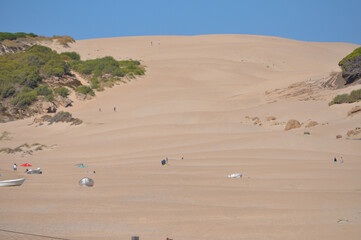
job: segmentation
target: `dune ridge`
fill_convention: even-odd
[[[243,35],[208,35],[204,36],[156,36],[79,40],[68,48],[52,46],[57,51],[77,51],[83,60],[111,55],[116,59],[139,59],[146,67],[146,74],[126,84],[118,85],[96,95],[92,100],[74,102],[73,107],[65,109],[84,122],[81,126],[73,126],[63,123],[35,127],[30,125],[33,119],[27,119],[0,125],[0,132],[8,131],[12,139],[0,142],[3,147],[13,147],[26,143],[39,142],[55,148],[24,157],[0,154],[0,169],[9,170],[14,162],[29,162],[35,167],[42,167],[42,176],[26,176],[20,168],[16,175],[28,177],[23,186],[16,188],[0,188],[0,229],[18,230],[73,239],[127,239],[135,235],[143,239],[284,239],[359,239],[361,235],[360,173],[361,141],[345,139],[347,131],[360,126],[361,114],[347,117],[347,112],[358,103],[327,106],[333,96],[353,89],[358,86],[325,92],[321,99],[311,100],[283,99],[277,96],[269,100],[264,92],[286,88],[298,82],[328,78],[332,72],[339,71],[338,61],[358,46],[345,43],[313,43],[274,37]],[[95,180],[94,188],[81,188],[77,182],[85,175]],[[303,125],[299,128],[284,132],[284,125],[290,119],[298,119]],[[243,179],[228,179],[227,175],[236,172],[243,173]],[[245,116],[258,117],[261,125],[245,121]],[[304,128],[310,120],[321,123],[311,128]],[[333,164],[333,158],[342,156],[346,162]],[[76,162],[89,165],[86,170],[75,167]],[[278,125],[273,125],[265,119],[273,115]],[[161,166],[160,160],[169,157],[169,166]],[[336,134],[341,134],[344,138],[336,139]],[[97,174],[87,175],[93,169]]]

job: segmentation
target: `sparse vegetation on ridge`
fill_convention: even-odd
[[[144,67],[136,60],[130,60],[116,61],[113,57],[107,56],[107,57],[90,60],[82,61],[78,60],[70,61],[70,64],[73,69],[81,74],[89,76],[91,83],[91,87],[100,91],[105,87],[112,87],[115,82],[120,81],[122,77],[133,78],[137,75],[144,75],[145,71]]]
[[[339,62],[339,66],[345,65],[343,64],[347,61],[345,60],[350,60],[356,57],[357,56],[361,55],[361,47],[360,47],[356,49],[351,53],[349,54],[345,57]]]
[[[0,32],[0,41],[7,40],[15,40],[19,38],[23,38],[30,37],[34,38],[39,36],[33,33],[29,33],[19,32],[15,33],[5,32]]]

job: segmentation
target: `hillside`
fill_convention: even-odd
[[[72,100],[67,97],[72,91],[76,92],[76,98],[85,99],[95,95],[94,90],[103,91],[105,87],[111,87],[118,82],[125,82],[125,79],[133,79],[136,75],[144,75],[145,69],[141,66],[139,61],[128,60],[122,61],[118,61],[111,57],[107,57],[85,61],[81,61],[79,54],[72,52],[64,52],[60,54],[47,47],[39,45],[34,45],[21,52],[4,54],[0,59],[0,122],[5,122],[44,113],[55,113],[59,107],[66,107],[71,106]],[[78,78],[83,79],[84,85]]]
[[[30,162],[34,168],[41,167],[43,175],[26,175],[20,171],[16,174],[27,178],[24,184],[17,188],[0,188],[0,225],[8,229],[73,239],[128,239],[134,235],[146,240],[167,239],[265,239],[344,239],[357,240],[361,237],[360,197],[361,181],[360,112],[347,115],[358,103],[327,106],[334,96],[358,89],[357,85],[343,88],[334,87],[335,74],[340,73],[339,61],[359,46],[345,43],[313,43],[274,37],[243,35],[210,35],[206,36],[156,36],[79,40],[65,48],[53,43],[46,44],[58,52],[77,52],[83,61],[111,56],[115,59],[139,59],[146,68],[146,74],[127,83],[99,92],[89,101],[75,101],[69,111],[73,117],[82,120],[84,124],[73,126],[66,122],[40,126],[33,124],[34,118],[0,124],[0,132],[8,139],[0,141],[4,149],[21,149],[15,154],[0,153],[0,170],[10,170],[13,163]],[[80,187],[77,182],[84,177],[92,178],[96,184],[92,188]],[[36,143],[44,145],[43,150],[37,152],[31,148]],[[242,179],[227,178],[232,173],[243,173]],[[345,163],[334,163],[333,159],[342,157]],[[160,161],[169,158],[168,166],[162,166]],[[87,168],[76,167],[79,163],[87,164]],[[286,125],[297,128],[285,131]]]

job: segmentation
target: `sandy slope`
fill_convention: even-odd
[[[86,40],[78,41],[68,49],[53,47],[59,51],[78,51],[84,60],[110,55],[118,59],[140,59],[147,68],[146,76],[97,94],[95,99],[84,102],[76,102],[69,111],[86,123],[78,126],[63,124],[35,127],[30,119],[0,125],[0,132],[10,131],[12,139],[0,142],[1,146],[14,147],[24,143],[42,143],[54,148],[27,156],[0,154],[0,169],[11,169],[13,162],[28,162],[43,169],[44,175],[29,175],[23,186],[15,188],[0,188],[0,228],[75,239],[129,239],[134,234],[143,239],[256,239],[361,239],[361,141],[334,138],[338,134],[345,136],[347,131],[360,126],[361,114],[347,118],[347,111],[356,104],[327,107],[328,101],[277,101],[269,104],[265,97],[265,91],[288,86],[293,83],[310,79],[327,78],[331,71],[338,71],[337,61],[358,46],[344,43],[311,43],[273,37],[238,35],[185,36],[134,37]],[[290,119],[296,119],[304,123],[314,120],[322,124],[310,129],[301,128],[287,132],[283,131],[284,123]],[[80,188],[77,183],[85,175],[95,179],[95,188]],[[228,179],[227,174],[242,171],[243,179]],[[245,116],[259,117],[263,126],[256,125]],[[334,164],[331,159],[342,155],[346,162]],[[279,126],[267,121],[266,116],[275,116]],[[169,166],[161,167],[160,160],[169,157]],[[73,165],[82,162],[89,165],[85,170]],[[0,231],[0,238],[10,237]],[[304,135],[303,131],[310,131],[312,135]],[[24,176],[20,169],[17,175]],[[85,173],[95,170],[96,174]],[[112,112],[115,105],[118,112]]]

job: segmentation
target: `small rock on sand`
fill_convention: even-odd
[[[301,127],[301,125],[299,121],[291,119],[291,120],[288,121],[285,127],[285,131],[286,131],[297,128]]]
[[[310,121],[306,126],[306,128],[314,127],[314,126],[318,125],[318,122],[314,121]]]

